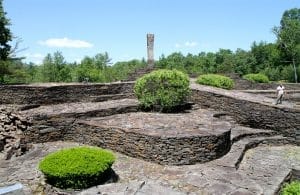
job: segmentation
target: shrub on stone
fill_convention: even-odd
[[[257,73],[259,74],[248,74],[243,76],[243,78],[249,81],[256,83],[267,83],[269,82],[269,78],[265,75],[261,73]]]
[[[115,160],[115,158],[112,152],[100,148],[94,147],[76,147],[74,148],[64,149],[54,153],[47,155],[39,164],[39,168],[43,173],[48,183],[56,187],[64,189],[68,188],[79,189],[87,188],[93,186],[97,185],[106,180],[111,170],[111,167]]]
[[[140,102],[140,106],[144,109],[149,110],[157,110],[163,112],[171,112],[175,110],[179,106],[185,102],[191,91],[189,87],[189,77],[185,74],[177,70],[167,70],[163,69],[161,70],[157,70],[145,75],[137,80],[134,89],[135,94]]]
[[[212,86],[225,89],[232,89],[234,85],[234,81],[231,78],[224,76],[216,74],[203,74],[205,75],[201,75],[198,77],[196,82],[199,84]]]
[[[283,187],[283,189],[282,189],[280,194],[283,195],[299,195],[300,193],[300,181],[293,181],[293,182],[285,184]]]

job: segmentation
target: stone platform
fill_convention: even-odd
[[[46,105],[31,109],[22,111],[21,113],[32,120],[32,128],[26,132],[27,141],[36,143],[63,140],[71,141],[108,148],[130,156],[161,164],[179,165],[201,163],[206,162],[221,157],[229,151],[231,143],[230,133],[231,125],[228,121],[213,116],[218,112],[207,109],[201,109],[195,105],[191,110],[177,114],[170,114],[138,112],[138,102],[134,99],[121,99],[95,103],[85,102],[56,104],[51,106]]]
[[[79,121],[73,137],[77,134],[83,135],[84,143],[95,145],[111,149],[133,157],[141,158],[145,160],[162,164],[177,165],[201,163],[206,162],[221,157],[229,151],[231,143],[230,136],[230,130],[231,126],[229,122],[218,118],[213,117],[213,110],[195,109],[186,113],[174,114],[150,113],[139,112],[131,113],[119,114],[111,116],[96,118],[91,118]]]

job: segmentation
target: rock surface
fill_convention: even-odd
[[[19,156],[21,155],[28,150],[29,146],[30,145],[26,143],[24,133],[27,129],[29,124],[26,119],[8,109],[9,108],[0,108],[0,158],[7,160],[9,159],[13,156]]]
[[[119,177],[119,182],[96,186],[92,188],[80,191],[66,191],[54,188],[45,183],[43,175],[38,169],[38,163],[45,155],[63,148],[78,146],[78,143],[66,142],[59,141],[40,144],[34,144],[33,148],[24,155],[0,162],[0,186],[9,185],[20,181],[24,186],[24,190],[25,194],[102,194],[114,195],[123,194],[129,195],[138,194],[188,194],[192,195],[203,194],[212,194],[216,195],[231,194],[250,194],[255,195],[260,194],[273,195],[280,186],[282,182],[292,169],[300,170],[300,147],[288,145],[282,146],[261,146],[247,151],[243,160],[240,165],[239,169],[227,166],[227,162],[223,164],[217,164],[213,161],[202,164],[176,166],[160,165],[116,153],[117,159],[112,168]],[[227,158],[225,156],[217,160],[222,163],[222,158]]]

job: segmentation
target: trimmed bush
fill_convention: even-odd
[[[243,78],[249,81],[257,83],[267,83],[269,82],[269,78],[265,75],[261,73],[257,73],[259,74],[248,74],[243,76]]]
[[[216,87],[226,89],[232,89],[234,85],[234,81],[230,78],[225,76],[214,74],[203,74],[205,75],[201,75],[198,77],[196,82],[199,84],[207,85]]]
[[[79,189],[87,188],[101,183],[105,181],[110,173],[112,164],[114,163],[115,159],[114,155],[109,151],[100,148],[94,147],[76,147],[74,148],[64,149],[54,153],[47,155],[39,164],[39,168],[45,176],[48,183],[56,187],[64,189],[68,188]]]
[[[140,106],[144,109],[149,110],[157,110],[163,112],[171,112],[175,110],[177,106],[179,106],[185,102],[190,93],[189,84],[189,77],[185,74],[177,70],[167,70],[163,69],[161,70],[157,70],[145,75],[137,80],[134,89],[135,94],[140,102]]]
[[[299,195],[300,193],[300,181],[293,181],[293,182],[285,184],[280,194],[283,195]]]

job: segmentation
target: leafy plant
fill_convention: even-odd
[[[267,83],[269,82],[269,78],[265,75],[261,73],[257,73],[259,74],[248,74],[243,76],[243,78],[249,81],[257,83]]]
[[[173,111],[173,109],[180,105],[184,103],[190,93],[189,84],[189,79],[187,75],[177,70],[167,70],[163,69],[161,70],[157,70],[145,75],[137,80],[134,89],[135,94],[139,101],[142,108],[151,110],[156,109],[163,112],[168,112]]]
[[[283,187],[283,189],[282,189],[280,194],[283,195],[299,195],[300,193],[300,181],[294,181],[290,183],[286,183]]]
[[[201,75],[198,77],[196,82],[199,84],[207,85],[225,89],[232,89],[234,85],[234,81],[230,78],[225,76],[214,74],[203,74],[205,75]]]
[[[74,148],[66,149],[47,155],[39,164],[39,168],[44,174],[48,183],[54,186],[62,188],[85,188],[99,184],[105,180],[110,169],[115,160],[114,155],[109,151],[100,148],[94,147],[76,147]]]

